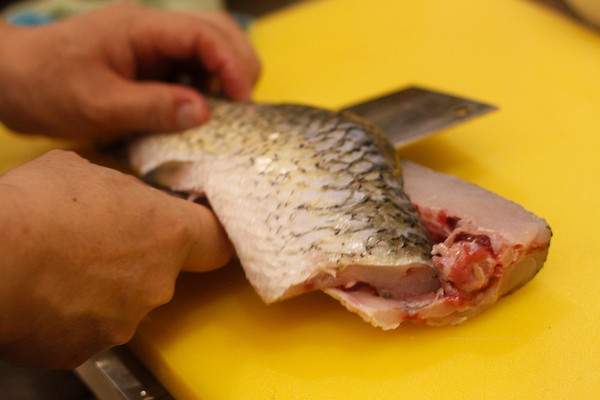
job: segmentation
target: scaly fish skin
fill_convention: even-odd
[[[353,115],[296,105],[268,105],[211,100],[211,120],[198,128],[181,133],[147,136],[131,146],[131,162],[143,176],[174,190],[206,196],[232,241],[249,280],[267,303],[310,290],[331,287],[350,287],[360,283],[370,285],[383,297],[401,299],[436,290],[439,285],[431,259],[431,241],[408,197],[404,194],[399,161],[392,145],[377,127]]]

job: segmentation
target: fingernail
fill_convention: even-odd
[[[195,127],[199,125],[203,122],[203,113],[200,106],[194,102],[185,102],[179,106],[176,112],[176,121],[180,129],[189,129]]]

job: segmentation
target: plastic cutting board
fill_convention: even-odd
[[[323,294],[312,293],[272,306],[263,305],[235,264],[207,275],[182,274],[173,302],[154,311],[142,324],[130,346],[177,399],[571,399],[600,399],[600,251],[594,235],[600,221],[600,34],[527,0],[379,0],[322,0],[301,4],[256,21],[251,36],[264,61],[264,74],[254,97],[262,101],[293,101],[338,108],[412,83],[498,104],[501,110],[400,150],[401,156],[481,185],[519,203],[549,221],[554,233],[547,264],[534,280],[481,315],[457,327],[427,328],[407,325],[386,333],[370,326]],[[19,139],[4,133],[0,148],[3,171],[24,162],[56,144],[39,139]]]

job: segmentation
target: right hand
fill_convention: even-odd
[[[169,301],[173,295],[175,280],[181,271],[207,271],[225,265],[232,255],[232,247],[223,229],[211,211],[201,205],[167,195],[119,172],[92,164],[73,153],[62,151],[53,151],[0,177],[0,225],[3,232],[0,251],[0,357],[18,365],[48,368],[72,368],[96,353],[129,340],[143,317],[152,309]]]

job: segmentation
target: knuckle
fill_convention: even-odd
[[[87,136],[101,132],[110,127],[111,115],[112,111],[108,103],[106,94],[88,87],[80,87],[73,90],[74,107],[70,109],[70,126],[81,135]],[[95,95],[90,93],[93,91],[98,93]]]
[[[48,159],[56,159],[77,160],[82,158],[74,152],[66,150],[58,149],[52,149],[43,155],[42,157]]]
[[[53,149],[34,160],[29,163],[33,165],[42,166],[49,171],[55,170],[64,172],[65,167],[71,168],[84,166],[88,161],[72,151],[61,150],[59,149]]]
[[[133,336],[137,327],[137,323],[126,322],[112,328],[107,336],[106,347],[112,347],[124,344],[128,342]]]
[[[149,308],[152,309],[161,306],[170,302],[174,295],[174,285],[166,284],[168,285],[162,285],[157,291],[155,295],[152,299],[149,304]]]
[[[84,363],[92,355],[87,356],[79,355],[67,358],[60,360],[53,365],[49,365],[50,369],[65,369],[70,370],[74,369]]]
[[[87,106],[82,107],[80,114],[82,120],[85,126],[95,127],[95,129],[104,130],[110,127],[112,109],[108,104],[100,99],[101,95],[97,97],[84,102]]]

